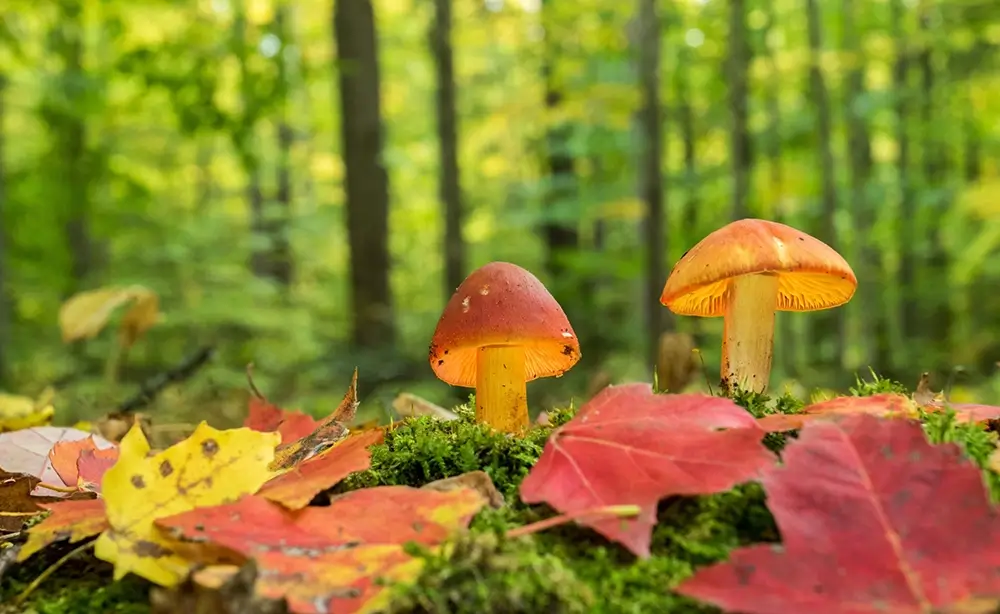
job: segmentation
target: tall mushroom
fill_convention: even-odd
[[[429,362],[437,377],[451,385],[476,388],[476,420],[503,432],[516,432],[528,427],[529,418],[526,400],[526,383],[540,377],[560,376],[580,359],[580,350],[577,338],[562,308],[538,279],[525,269],[505,262],[492,262],[471,273],[456,291],[445,308],[435,330],[429,352]]]
[[[732,390],[737,387],[763,393],[768,387],[773,351],[774,315],[776,311],[811,311],[836,307],[849,301],[857,286],[856,276],[846,261],[830,246],[807,234],[783,224],[757,219],[744,219],[732,223],[710,234],[686,253],[674,266],[661,295],[661,303],[677,314],[708,317],[724,316],[724,327],[721,374],[723,387]]]

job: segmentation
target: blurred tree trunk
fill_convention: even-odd
[[[751,54],[748,38],[746,22],[746,9],[744,0],[730,0],[729,5],[728,59],[726,67],[731,124],[731,163],[733,178],[730,212],[731,219],[741,219],[749,216],[751,210],[749,204],[752,157],[751,142],[748,125],[748,116],[749,90],[748,77]]]
[[[580,247],[579,234],[576,222],[566,220],[564,213],[567,201],[572,198],[576,191],[575,161],[570,150],[570,141],[573,129],[571,123],[565,120],[555,125],[549,125],[546,136],[547,150],[547,163],[550,185],[545,198],[545,221],[543,227],[543,234],[546,246],[545,267],[550,276],[555,295],[562,303],[570,297],[565,295],[572,292],[571,284],[566,284],[566,261]],[[556,81],[555,64],[561,52],[557,39],[555,21],[552,15],[552,5],[556,0],[542,0],[542,14],[545,31],[542,71],[545,90],[545,105],[549,118],[556,116],[564,97],[561,87]]]
[[[292,209],[292,149],[294,142],[294,131],[290,123],[291,109],[291,88],[289,64],[292,60],[286,50],[294,39],[290,19],[290,8],[284,0],[276,6],[274,28],[281,43],[281,48],[276,57],[278,72],[278,83],[281,98],[279,119],[276,127],[278,152],[277,184],[274,211],[265,211],[262,227],[263,232],[269,239],[270,247],[264,254],[263,268],[267,270],[267,274],[285,288],[290,286],[294,276],[294,262],[289,234],[289,226],[293,216]]]
[[[693,58],[689,46],[685,44],[679,48],[678,66],[675,74],[677,97],[677,124],[681,136],[685,181],[684,223],[681,234],[686,244],[691,245],[699,239],[699,222],[698,209],[700,201],[698,180],[696,120],[693,108],[691,85],[691,65]]]
[[[903,0],[891,0],[890,30],[896,45],[896,57],[893,69],[893,88],[895,99],[895,138],[897,146],[896,172],[900,190],[900,201],[898,213],[899,229],[896,234],[900,247],[900,258],[898,286],[901,302],[899,315],[893,319],[897,328],[891,338],[898,339],[911,339],[917,333],[915,284],[916,280],[916,270],[914,240],[916,236],[916,212],[910,172],[910,141],[908,129],[910,88],[909,84],[910,62],[910,51],[905,31],[906,6]],[[896,362],[896,354],[893,353],[893,366]],[[881,365],[886,369],[890,365]]]
[[[660,23],[655,0],[638,0],[635,24],[636,34],[637,69],[641,94],[641,105],[637,114],[640,143],[640,159],[638,167],[638,190],[640,199],[645,203],[644,236],[646,255],[645,286],[647,359],[650,366],[657,363],[660,335],[671,326],[669,312],[661,305],[659,300],[666,277],[665,267],[664,206],[662,171],[663,150],[662,119],[660,96]]]
[[[837,202],[834,161],[832,151],[832,125],[829,98],[824,77],[821,69],[820,60],[823,48],[821,14],[816,0],[806,0],[806,12],[808,30],[810,98],[817,115],[817,161],[821,182],[821,212],[820,226],[817,236],[836,249],[837,238],[835,225]],[[817,338],[823,339],[831,337],[835,339],[834,363],[839,364],[844,352],[843,327],[840,323],[846,311],[841,309],[824,314],[814,320],[816,326],[821,328],[822,332]]]
[[[850,172],[850,185],[852,221],[849,233],[854,244],[852,263],[859,281],[859,291],[846,311],[847,315],[857,323],[857,334],[845,334],[846,338],[859,347],[859,364],[844,365],[853,368],[860,366],[873,366],[871,345],[879,325],[879,316],[882,312],[879,289],[881,268],[879,253],[871,233],[875,222],[874,209],[868,201],[868,188],[872,171],[871,143],[865,117],[861,110],[865,94],[864,83],[865,60],[859,42],[854,0],[842,0],[842,48],[847,57],[855,58],[847,75],[844,105],[847,123],[847,144]]]
[[[5,74],[0,74],[0,389],[4,385],[10,366],[10,353],[12,317],[10,307],[9,296],[7,288],[9,277],[7,258],[7,227],[5,214],[6,206],[6,137],[5,128],[7,83]]]
[[[431,49],[437,74],[436,107],[439,148],[439,195],[443,208],[443,217],[445,222],[444,243],[445,277],[445,301],[449,299],[465,278],[465,248],[462,233],[463,212],[458,155],[456,104],[456,90],[451,36],[452,28],[452,0],[434,0],[435,15],[431,33]]]
[[[389,193],[388,176],[382,160],[383,143],[379,69],[375,17],[371,0],[335,0],[334,31],[337,54],[340,102],[341,136],[345,168],[346,216],[350,253],[350,277],[353,342],[358,347],[373,348],[390,346],[396,341],[390,281],[389,224]]]
[[[934,64],[934,34],[931,30],[931,3],[924,1],[918,5],[919,17],[918,21],[922,48],[917,58],[920,76],[921,102],[920,106],[922,170],[925,192],[923,197],[929,200],[920,237],[926,248],[926,258],[917,286],[924,310],[918,325],[920,331],[933,331],[943,339],[949,339],[952,323],[951,314],[948,303],[950,284],[948,273],[948,251],[943,241],[941,228],[950,202],[945,183],[948,175],[947,145],[941,137],[940,118],[936,117],[937,77]],[[934,366],[949,367],[946,355]]]
[[[68,108],[63,104],[55,104],[45,110],[55,135],[55,150],[61,159],[65,213],[64,232],[71,259],[69,285],[66,290],[67,297],[84,289],[94,266],[94,248],[89,228],[90,206],[90,183],[87,168],[87,141],[85,120],[79,107]],[[62,83],[62,96],[65,101],[79,100],[85,95],[84,50],[84,30],[83,7],[81,0],[59,0],[59,24],[52,44],[63,64]]]
[[[966,101],[963,120],[963,178],[967,183],[972,184],[979,182],[982,174],[982,141],[981,130],[977,124],[974,110],[971,101]]]

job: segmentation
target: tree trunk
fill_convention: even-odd
[[[910,52],[905,31],[905,20],[906,8],[903,0],[891,0],[891,31],[896,43],[896,58],[893,68],[893,89],[895,96],[895,135],[898,151],[896,163],[897,179],[900,187],[899,230],[895,235],[899,237],[900,253],[899,278],[898,284],[901,301],[900,313],[896,319],[898,328],[893,337],[906,339],[917,333],[916,308],[913,291],[916,280],[916,255],[913,245],[916,235],[916,213],[912,183],[910,179],[910,141],[908,127],[910,89],[909,84],[910,62]],[[891,361],[895,363],[895,352]]]
[[[836,248],[837,241],[835,223],[837,200],[832,149],[832,125],[829,98],[820,64],[820,57],[823,47],[821,14],[816,0],[806,0],[806,6],[810,60],[809,75],[811,100],[817,114],[817,164],[819,168],[821,183],[821,220],[817,235],[822,240]],[[839,362],[843,354],[844,347],[841,322],[845,310],[838,310],[816,320],[815,324],[823,330],[822,338],[828,338],[832,335],[835,340],[835,362]]]
[[[6,76],[0,73],[0,388],[3,388],[10,366],[10,358],[11,330],[12,320],[8,292],[9,274],[7,260],[7,228],[5,215],[6,203],[6,174],[5,159],[6,161],[4,122],[6,114],[5,102],[6,92]]]
[[[86,166],[86,128],[84,118],[77,112],[69,112],[61,109],[55,112],[56,120],[53,127],[57,133],[57,150],[61,154],[64,177],[65,212],[64,232],[71,259],[69,287],[65,290],[68,296],[85,289],[88,277],[92,274],[94,252],[89,228],[90,188]],[[66,100],[74,100],[80,96],[80,84],[84,79],[84,38],[83,8],[81,0],[60,0],[59,5],[60,18],[58,39],[55,44],[63,63],[62,88]]]
[[[273,212],[265,212],[264,231],[271,241],[266,260],[267,274],[285,288],[291,285],[294,275],[294,263],[288,229],[292,216],[292,169],[291,152],[294,142],[294,131],[290,123],[291,112],[289,63],[291,60],[284,51],[293,40],[290,22],[289,8],[285,2],[280,2],[275,13],[275,29],[281,42],[281,49],[276,60],[279,73],[278,79],[282,97],[279,121],[276,128],[278,152],[277,185]]]
[[[660,93],[660,24],[655,0],[638,0],[636,25],[637,29],[637,64],[642,103],[637,115],[641,143],[638,179],[639,198],[645,203],[644,238],[646,253],[646,333],[648,365],[657,364],[660,336],[670,324],[667,312],[660,303],[659,299],[666,278],[664,256],[666,250],[664,232],[664,206],[662,172],[663,147]]]
[[[686,44],[680,50],[679,64],[676,71],[677,107],[677,122],[681,136],[684,162],[685,192],[683,235],[685,243],[693,245],[700,238],[698,209],[700,200],[698,180],[697,153],[696,118],[694,114],[690,79],[692,56]]]
[[[389,226],[389,193],[388,176],[382,161],[383,140],[380,95],[380,76],[374,11],[370,0],[335,0],[334,31],[338,59],[342,150],[345,164],[346,218],[350,252],[350,277],[353,342],[359,348],[375,348],[393,345],[395,337],[390,279]]]
[[[731,219],[740,219],[750,216],[750,178],[752,159],[751,142],[748,125],[748,100],[749,94],[748,75],[751,58],[751,52],[748,41],[746,21],[746,9],[744,0],[730,0],[729,4],[728,63],[727,68],[728,92],[731,121],[731,164],[733,176],[732,199],[730,210]]]
[[[570,139],[572,135],[572,125],[565,121],[549,128],[546,135],[547,149],[547,163],[551,186],[545,197],[546,219],[543,225],[543,234],[546,247],[545,266],[551,278],[555,296],[561,300],[570,298],[562,295],[573,290],[564,282],[566,269],[565,262],[579,247],[579,233],[575,222],[564,221],[557,211],[565,206],[565,201],[573,197],[576,191],[575,161],[570,151]],[[548,7],[555,0],[542,0],[542,12],[546,27],[545,45],[542,72],[545,88],[545,106],[550,117],[555,115],[562,104],[563,96],[559,86],[555,82],[554,65],[560,53]]]
[[[436,107],[439,147],[439,196],[442,204],[445,223],[444,237],[445,283],[446,302],[465,278],[465,249],[462,233],[463,212],[458,159],[458,147],[456,105],[456,90],[451,39],[452,23],[452,0],[434,0],[435,15],[431,33],[431,48],[437,75]]]
[[[875,222],[874,209],[868,201],[868,187],[872,170],[871,142],[865,119],[860,110],[860,104],[864,96],[864,61],[856,32],[854,0],[842,0],[843,32],[842,48],[847,57],[858,57],[857,61],[847,74],[844,106],[847,117],[847,143],[850,171],[850,187],[853,218],[850,234],[855,242],[853,264],[859,283],[859,290],[847,313],[857,322],[857,334],[846,337],[860,346],[860,364],[848,365],[854,367],[872,365],[871,341],[879,325],[881,310],[879,298],[880,264],[879,252],[871,238],[870,231]]]

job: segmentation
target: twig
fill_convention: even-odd
[[[190,377],[203,365],[208,362],[214,353],[214,347],[207,346],[201,348],[197,352],[175,367],[163,373],[157,375],[149,379],[141,385],[139,391],[133,396],[121,403],[116,410],[120,413],[128,413],[138,410],[152,402],[155,398],[159,394],[171,384],[180,382]]]
[[[37,515],[43,512],[41,511],[29,512],[14,512],[0,511],[0,517],[29,517]]]
[[[59,492],[70,493],[74,493],[80,489],[76,487],[60,486],[43,482],[39,482],[36,487],[43,488],[54,491]]]
[[[637,516],[640,512],[640,507],[636,505],[614,505],[589,509],[560,515],[511,529],[506,534],[507,539],[513,539],[531,534],[573,521],[594,517],[607,516],[623,518]]]
[[[62,557],[53,564],[47,568],[20,593],[16,598],[13,605],[19,608],[23,603],[37,587],[69,560],[79,554],[93,547],[95,541],[91,540],[74,549]]]
[[[246,374],[249,387],[254,396],[261,400],[266,401],[266,398],[257,387],[253,380],[252,373],[254,365],[252,362],[247,364],[246,370]]]

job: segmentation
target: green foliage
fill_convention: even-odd
[[[901,383],[888,378],[881,377],[873,370],[869,370],[872,377],[871,381],[863,380],[857,375],[855,385],[849,388],[850,394],[854,396],[870,396],[878,394],[893,393],[909,395],[909,390]]]
[[[964,423],[956,421],[956,412],[949,407],[941,412],[921,412],[921,417],[928,439],[933,443],[954,443],[959,445],[967,456],[982,470],[985,483],[994,502],[1000,502],[1000,473],[990,470],[987,462],[990,456],[997,448],[999,434],[994,430],[988,430],[985,425],[976,423]]]

